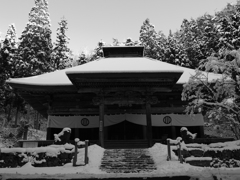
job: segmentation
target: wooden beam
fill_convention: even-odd
[[[151,147],[152,145],[152,126],[151,111],[151,105],[150,103],[146,103],[146,119],[147,123],[146,121],[147,127],[147,134],[148,146]]]
[[[75,134],[75,138],[79,138],[80,139],[82,137],[79,137],[79,128],[75,128],[74,131],[75,131],[74,136]]]
[[[102,99],[97,97],[93,98],[93,103],[94,105],[98,105],[103,102],[106,105],[112,105],[116,104],[120,106],[128,106],[133,104],[142,105],[140,104],[145,104],[146,102],[145,98],[137,97],[129,97],[121,96],[119,97],[104,97],[104,99]],[[154,96],[148,99],[148,103],[151,104],[157,104],[158,102],[158,98]]]
[[[100,88],[94,87],[96,88],[92,87],[90,87],[82,88],[78,89],[78,93],[94,93],[96,94],[101,91],[108,92],[125,91],[133,91],[142,92],[146,92],[146,86],[140,87],[136,87],[132,86],[134,87],[112,87],[104,88],[98,87]],[[168,86],[164,87],[152,87],[147,89],[151,91],[152,92],[171,92],[172,90],[172,88]]]
[[[174,139],[176,139],[176,127],[175,126],[171,126],[171,129],[172,133],[170,134],[172,134],[171,138]]]
[[[51,115],[55,115],[60,114],[58,115],[64,114],[68,114],[72,115],[79,114],[99,114],[99,109],[97,108],[76,108],[72,109],[64,108],[61,108],[57,109],[53,109],[48,111],[48,114]],[[151,113],[154,114],[161,114],[178,113],[184,113],[185,108],[183,107],[151,107]],[[117,114],[132,113],[146,114],[146,109],[135,109],[127,108],[125,109],[107,109],[105,110],[105,114]]]
[[[105,115],[104,110],[104,104],[101,103],[99,106],[99,138],[100,146],[104,148],[104,113]]]
[[[198,137],[199,138],[204,138],[204,127],[202,126],[200,126],[200,133]]]

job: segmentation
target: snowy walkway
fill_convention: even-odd
[[[13,168],[0,168],[0,179],[4,180],[23,179],[40,179],[73,180],[80,179],[84,180],[111,179],[117,180],[121,178],[130,179],[164,179],[173,180],[177,179],[206,180],[216,180],[216,178],[224,180],[240,180],[240,168],[216,168],[192,166],[186,163],[181,164],[178,160],[178,157],[172,152],[172,161],[167,161],[167,146],[159,143],[156,143],[153,147],[146,149],[132,149],[133,153],[131,156],[134,157],[131,161],[125,162],[131,150],[130,149],[122,150],[107,150],[96,145],[89,146],[89,165],[73,167],[72,163],[69,163],[63,166],[55,167],[33,167],[30,162],[21,167]],[[80,149],[78,156],[78,161],[79,163],[84,160],[84,149]],[[137,160],[142,160],[143,164],[148,164],[148,166],[141,166],[141,162]],[[106,153],[110,153],[109,158],[105,158],[109,155]],[[108,162],[112,165],[110,166],[107,162]]]
[[[134,173],[151,172],[157,169],[152,158],[149,153],[148,149],[107,149],[104,151],[104,155],[101,164],[100,169],[108,173]]]

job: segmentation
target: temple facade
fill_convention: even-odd
[[[31,106],[48,119],[47,140],[54,139],[54,134],[60,132],[62,128],[67,127],[72,129],[71,140],[77,137],[83,140],[89,140],[105,147],[106,142],[131,141],[145,141],[149,148],[155,142],[161,141],[165,138],[175,138],[180,135],[180,127],[187,127],[191,132],[198,133],[198,137],[204,137],[204,126],[203,116],[199,113],[192,116],[187,115],[184,113],[186,102],[181,101],[181,95],[184,83],[188,81],[191,75],[195,75],[195,70],[182,67],[145,57],[144,56],[144,47],[103,47],[104,57],[99,59],[79,66],[31,77],[12,79],[7,81]]]

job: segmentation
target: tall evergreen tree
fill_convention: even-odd
[[[184,19],[181,26],[179,40],[180,43],[183,44],[185,53],[186,53],[187,57],[191,60],[190,65],[191,68],[197,68],[199,65],[200,60],[204,58],[202,55],[202,54],[199,43],[199,33],[201,33],[198,28],[196,20],[192,19],[190,21],[186,19]]]
[[[188,67],[190,66],[188,57],[186,56],[183,45],[179,42],[177,38],[177,34],[173,34],[170,32],[168,37],[167,40],[164,50],[165,57],[165,61],[169,63],[186,67]]]
[[[114,38],[113,39],[112,45],[115,46],[120,46],[121,44],[118,39]]]
[[[66,32],[68,28],[67,25],[67,20],[63,18],[58,24],[59,24],[59,28],[57,30],[57,34],[55,46],[53,50],[52,57],[52,65],[54,69],[64,69],[67,67],[71,67],[71,60],[69,55],[70,51],[70,50],[67,45],[68,45],[69,41],[68,43],[69,38],[66,36]]]
[[[155,29],[154,25],[151,24],[149,19],[146,19],[141,27],[140,31],[140,35],[139,39],[141,44],[142,45],[146,48],[145,49],[144,55],[151,58],[156,59],[163,61],[166,61],[165,52],[166,45],[167,39],[165,35],[160,31],[157,33]]]
[[[223,14],[218,18],[218,31],[220,35],[219,42],[219,48],[222,49],[233,50],[235,49],[236,50],[240,48],[240,5],[236,5],[234,6],[228,6],[229,10]]]
[[[50,56],[52,52],[52,44],[51,37],[50,20],[48,10],[48,4],[46,0],[35,0],[35,6],[31,10],[29,14],[29,20],[20,38],[20,43],[18,49],[18,59],[17,66],[18,70],[16,74],[17,77],[21,77],[37,75],[47,72],[51,71],[52,69],[51,67]]]
[[[145,56],[150,57],[155,59],[159,59],[158,50],[159,50],[158,45],[158,35],[155,29],[154,25],[151,24],[149,19],[146,19],[141,27],[140,31],[140,35],[139,39],[141,43],[145,48]]]
[[[141,43],[138,41],[133,41],[130,37],[126,39],[125,42],[122,43],[126,46],[137,46]]]
[[[5,77],[5,80],[9,78],[14,76],[15,67],[13,66],[15,65],[17,46],[18,46],[17,41],[16,29],[14,24],[10,24],[6,34],[6,36],[2,43],[1,54],[2,59],[1,64],[1,71],[3,74],[2,78],[3,77]]]
[[[92,61],[100,58],[103,57],[103,52],[102,47],[105,46],[105,42],[103,42],[102,40],[98,42],[97,46],[93,51],[90,57],[89,56],[89,61]]]
[[[16,29],[13,23],[9,27],[8,31],[7,31],[5,39],[3,40],[0,52],[0,60],[1,58],[0,65],[0,69],[1,75],[0,82],[0,109],[4,111],[7,116],[4,125],[7,125],[8,123],[11,119],[11,112],[13,107],[16,106],[20,107],[21,106],[23,102],[21,98],[17,98],[17,96],[6,82],[7,79],[15,76],[16,66],[16,57],[18,42],[17,43]]]
[[[6,35],[5,39],[3,40],[1,44],[0,55],[0,100],[1,104],[0,105],[2,110],[3,108],[6,112],[6,108],[9,103],[10,105],[11,98],[12,96],[10,87],[6,84],[6,80],[11,77],[14,77],[14,73],[16,69],[15,66],[16,55],[17,47],[17,42],[16,29],[14,24],[10,24],[8,29]]]

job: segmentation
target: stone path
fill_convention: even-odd
[[[104,153],[104,154],[100,168],[102,170],[108,173],[131,173],[150,172],[156,170],[156,167],[152,158],[149,153],[148,149],[106,149]]]

